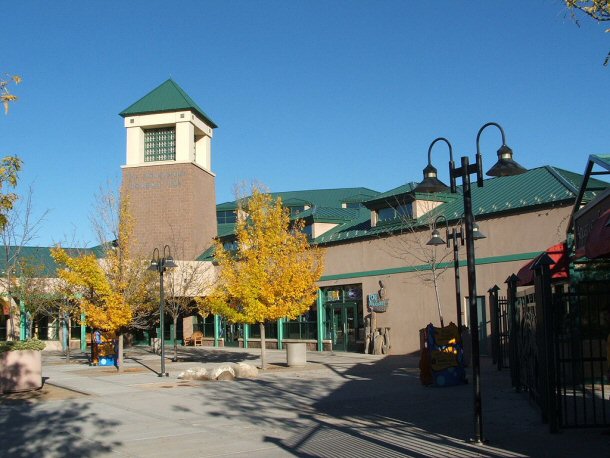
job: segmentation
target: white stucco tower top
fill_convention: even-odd
[[[124,167],[140,167],[150,165],[160,165],[164,163],[192,163],[212,174],[211,161],[211,141],[213,129],[218,126],[207,116],[173,79],[169,79],[120,113],[123,118],[126,131],[126,162]]]

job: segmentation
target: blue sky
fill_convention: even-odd
[[[217,176],[217,202],[232,200],[235,183],[256,179],[276,191],[362,186],[384,191],[406,182],[420,180],[429,143],[440,135],[451,140],[457,160],[464,154],[474,158],[476,133],[488,120],[502,124],[517,161],[530,168],[549,164],[582,173],[589,154],[609,153],[610,135],[609,97],[610,67],[601,66],[610,44],[602,26],[584,17],[576,27],[560,0],[437,1],[431,2],[366,0],[250,1],[45,1],[4,2],[2,71],[23,75],[23,83],[13,89],[20,98],[7,116],[0,115],[0,155],[18,154],[25,162],[19,191],[33,185],[35,212],[50,210],[34,244],[47,245],[67,238],[89,246],[96,243],[89,221],[95,193],[109,181],[118,185],[125,158],[125,131],[118,113],[171,76],[218,125],[212,145],[212,167]],[[497,132],[490,128],[481,139],[485,170],[493,164],[500,139]],[[441,143],[432,154],[441,178],[446,180],[448,153]]]

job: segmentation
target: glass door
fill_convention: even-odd
[[[329,307],[329,317],[332,345],[333,351],[355,351],[358,327],[357,318],[357,308],[355,303],[346,303],[344,304],[339,304]]]

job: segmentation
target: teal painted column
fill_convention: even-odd
[[[86,326],[85,321],[86,323],[86,315],[83,313],[81,313],[80,320],[80,329],[81,351],[86,351],[87,347],[87,341]]]
[[[20,340],[23,340],[22,341],[27,339],[27,321],[26,306],[25,302],[22,298],[20,301]]]
[[[244,336],[243,341],[243,348],[247,349],[248,348],[249,330],[249,324],[243,324],[243,332]]]
[[[214,347],[218,347],[219,346],[220,326],[220,316],[218,315],[214,315]]]
[[[68,349],[70,337],[70,330],[68,324],[68,320],[66,315],[64,315],[62,319],[62,324],[63,336],[62,336],[63,346],[64,352]]]
[[[319,288],[317,298],[317,343],[318,351],[320,352],[324,350],[323,342],[324,332],[324,310],[323,291]]]
[[[282,350],[283,348],[283,326],[284,320],[285,319],[281,318],[277,320],[277,332],[278,350]]]

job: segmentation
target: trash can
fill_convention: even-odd
[[[306,353],[306,343],[286,343],[287,361],[287,366],[292,367],[305,366],[307,362]]]

